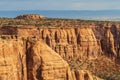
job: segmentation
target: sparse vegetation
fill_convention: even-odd
[[[11,25],[15,25],[19,26],[20,25],[31,26],[42,27],[40,26],[45,27],[86,27],[96,24],[101,25],[102,24],[106,24],[106,25],[110,23],[115,23],[117,22],[105,21],[101,21],[87,20],[72,19],[61,19],[55,18],[51,19],[53,18],[38,19],[33,20],[31,19],[23,19],[9,18],[0,18],[0,25],[3,26]]]
[[[69,64],[71,68],[72,69],[77,69],[88,70],[94,74],[95,75],[103,79],[108,80],[120,80],[120,65],[119,64],[115,64],[115,62],[104,56],[101,57],[95,60],[79,60],[81,59],[77,60],[74,60],[74,59],[70,61],[69,60]]]

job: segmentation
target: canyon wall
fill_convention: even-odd
[[[26,79],[27,74],[26,69],[26,58],[25,49],[24,42],[20,40],[15,41],[13,40],[0,40],[0,80],[26,80],[27,78]]]
[[[120,33],[120,28],[113,25],[111,26],[103,26],[105,27],[98,26],[86,27],[68,28],[64,28],[48,27],[50,28],[44,27],[30,27],[26,26],[20,27],[8,27],[6,30],[6,27],[1,28],[0,34],[4,36],[7,35],[12,35],[18,37],[23,37],[25,38],[30,37],[34,37],[40,39],[41,39],[56,52],[60,54],[64,59],[68,60],[72,58],[79,58],[86,59],[86,58],[90,59],[94,59],[100,56],[101,55],[105,55],[112,58],[120,57],[120,38],[119,40]]]
[[[111,59],[115,60],[120,58],[120,29],[119,25],[112,25],[108,26],[108,25],[101,26],[95,25],[83,27],[65,27],[67,28],[59,27],[44,27],[24,26],[8,26],[0,27],[0,76],[0,80],[102,80],[94,76],[89,72],[85,70],[71,70],[67,62],[67,61],[75,59],[82,60],[87,60],[85,59],[92,60],[99,59],[100,56],[105,56]]]
[[[81,70],[75,71],[71,71],[67,62],[63,60],[61,56],[60,56],[49,47],[42,41],[35,38],[30,38],[26,40],[24,39],[17,39],[10,36],[9,35],[9,39],[0,38],[1,39],[0,42],[0,80],[87,80],[85,79],[93,80],[94,77],[97,80],[101,80],[99,78],[91,76],[93,75],[88,72],[89,71],[79,71]]]
[[[113,25],[109,26],[109,25],[103,27],[101,26],[95,27],[94,26],[93,31],[95,35],[97,40],[100,40],[101,46],[101,48],[105,55],[109,56],[110,57],[117,57],[119,60],[120,54],[119,56],[120,52],[120,26],[116,24],[117,25]]]

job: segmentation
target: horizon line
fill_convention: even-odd
[[[28,10],[30,9],[24,10],[26,9],[22,9],[20,10],[0,10],[1,11],[114,11],[112,10],[116,11],[120,10],[120,9],[106,9],[94,10],[86,10],[88,9],[84,10],[68,10],[70,9],[66,10],[68,9],[64,10],[59,9],[61,10],[51,10],[53,9],[49,10],[44,10],[36,9]]]

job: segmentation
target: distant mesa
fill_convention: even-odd
[[[20,15],[15,18],[17,19],[44,19],[45,17],[41,15],[37,14],[23,14],[25,15]]]

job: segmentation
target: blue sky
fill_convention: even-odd
[[[120,0],[0,0],[0,10],[103,10],[110,9],[108,10],[113,9],[120,9]]]

